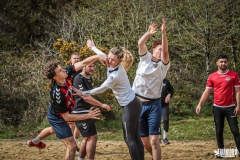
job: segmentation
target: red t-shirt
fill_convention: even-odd
[[[206,88],[213,88],[214,98],[214,106],[222,107],[226,107],[235,106],[235,87],[240,87],[240,80],[237,73],[231,70],[229,70],[225,73],[223,73],[221,74],[217,72],[212,73],[208,78],[206,85]]]

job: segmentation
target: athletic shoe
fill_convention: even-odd
[[[33,140],[29,140],[28,142],[27,140],[27,145],[30,147],[36,147],[40,149],[42,149],[46,147],[46,145],[42,142],[37,143],[39,144],[35,144],[31,141]]]
[[[214,156],[217,158],[220,158],[221,159],[226,157],[223,155],[218,154]]]
[[[163,138],[163,143],[167,144],[171,144],[170,143],[166,137],[164,140]]]

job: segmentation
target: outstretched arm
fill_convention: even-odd
[[[99,87],[95,88],[91,90],[83,91],[77,89],[73,87],[72,87],[74,92],[76,93],[72,93],[72,95],[79,96],[92,95],[102,93],[108,89],[109,89],[104,83]]]
[[[109,105],[105,104],[102,103],[91,96],[82,96],[83,99],[88,103],[93,105],[98,106],[107,110],[108,111],[112,110],[111,109]]]
[[[93,63],[98,60],[101,61],[106,61],[106,55],[100,54],[99,55],[95,55],[87,58],[82,61],[75,63],[74,66],[75,70],[78,71],[85,67],[85,66]]]
[[[168,42],[166,32],[166,22],[164,18],[162,20],[162,50],[161,59],[164,64],[168,64],[169,60],[168,44]]]
[[[105,53],[104,53],[100,50],[97,48],[96,47],[94,42],[92,41],[94,40],[87,40],[87,47],[98,55],[105,55]],[[105,61],[101,61],[101,62],[103,65],[107,65],[108,67],[108,61],[107,56]]]
[[[62,113],[63,118],[67,121],[76,121],[88,119],[100,119],[98,116],[100,115],[100,111],[99,108],[94,109],[93,106],[91,109],[90,107],[89,113],[85,114],[71,114],[68,112],[67,112],[63,114]]]
[[[211,89],[210,88],[206,88],[202,95],[200,100],[196,108],[196,113],[199,114],[200,114],[201,107],[208,97],[211,91]]]
[[[157,25],[155,23],[151,22],[149,26],[148,31],[140,38],[138,42],[139,54],[140,56],[146,54],[147,50],[147,48],[146,43],[149,38],[154,34],[157,32]]]

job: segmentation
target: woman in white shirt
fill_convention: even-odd
[[[74,88],[75,94],[80,96],[85,95],[92,95],[96,94],[101,93],[108,89],[112,89],[113,92],[118,102],[123,109],[122,116],[122,124],[124,139],[129,149],[130,155],[132,160],[144,160],[144,150],[142,142],[140,138],[140,133],[139,122],[140,114],[142,109],[142,105],[138,98],[135,95],[135,93],[132,89],[126,72],[131,66],[134,60],[132,55],[129,51],[122,47],[113,47],[109,52],[107,60],[108,67],[107,70],[107,78],[101,86],[87,91],[81,91]],[[87,46],[93,51],[97,54],[104,54],[103,52],[96,48],[94,42],[90,40],[87,41]]]

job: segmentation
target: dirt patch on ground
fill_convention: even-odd
[[[28,147],[26,144],[26,140],[19,141],[15,140],[14,141],[10,140],[0,140],[0,159],[3,160],[17,160],[15,159],[22,160],[58,160],[64,159],[65,151],[65,147],[60,140],[54,141],[44,141],[48,146],[44,149],[40,150],[34,147]],[[183,142],[175,141],[171,141],[170,145],[161,144],[162,152],[162,156],[164,160],[204,160],[215,159],[213,151],[218,147],[215,141],[187,141]],[[97,150],[95,158],[97,160],[130,160],[128,149],[126,145],[123,141],[98,141],[97,146]],[[234,142],[226,141],[225,144],[225,148],[234,148],[235,146]],[[145,160],[151,160],[151,155],[145,151]],[[236,158],[230,158],[233,159],[238,159]]]

